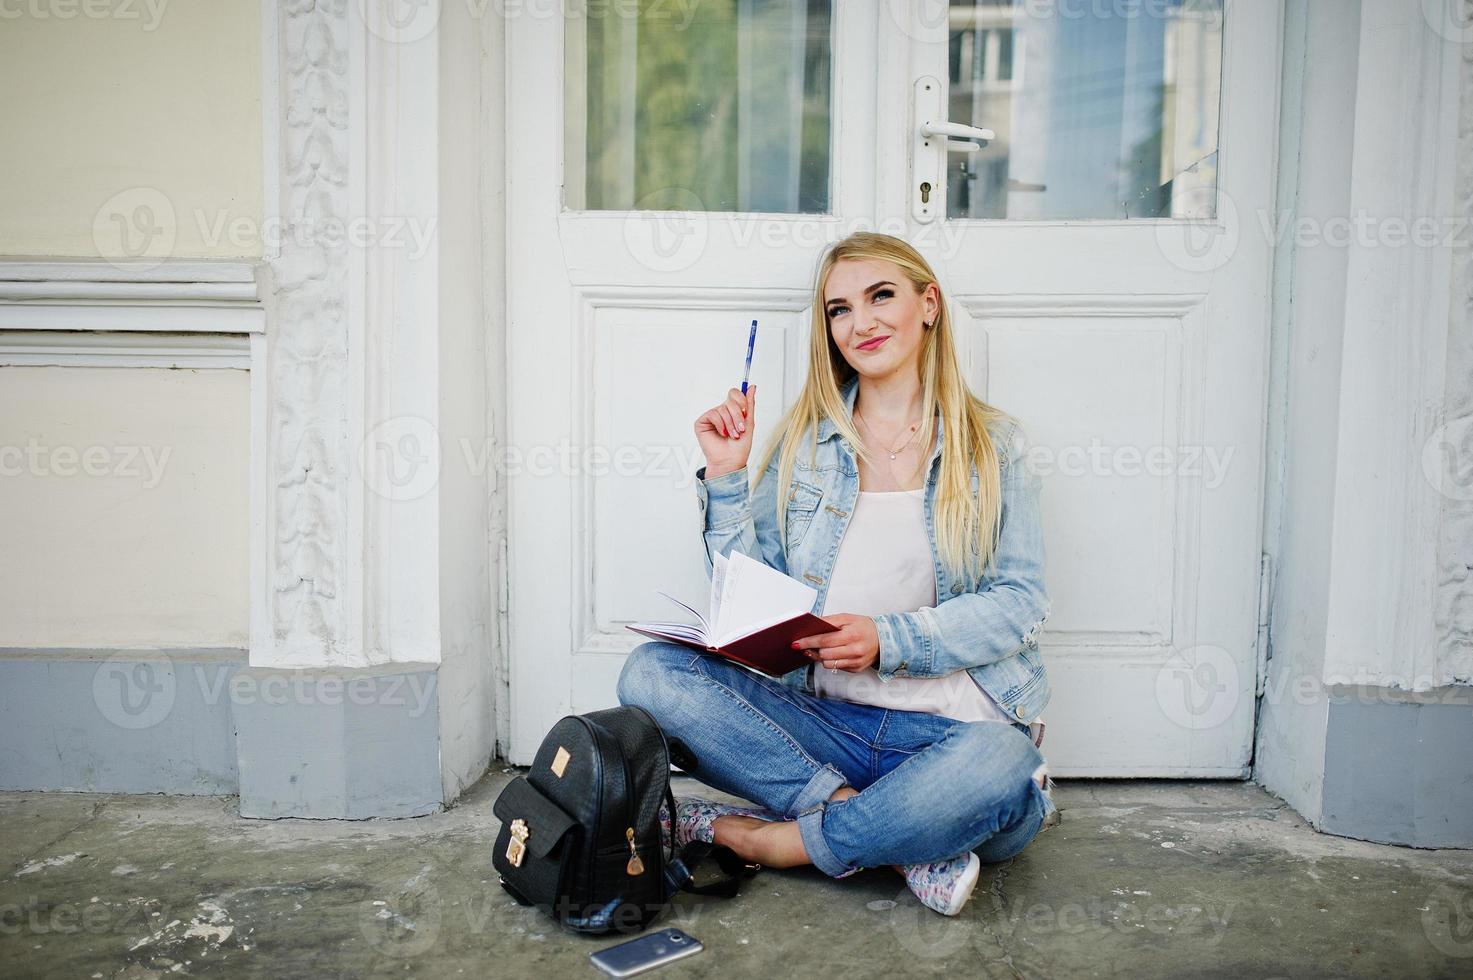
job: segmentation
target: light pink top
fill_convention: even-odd
[[[823,611],[873,616],[936,606],[933,557],[924,519],[924,489],[898,491],[860,491],[851,520],[839,547]],[[872,667],[861,672],[830,671],[816,664],[813,673],[814,690],[822,696],[893,709],[926,712],[964,721],[1013,721],[965,670],[935,678],[893,677],[886,682]]]

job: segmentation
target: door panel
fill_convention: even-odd
[[[1279,16],[1218,15],[1213,49],[1212,3],[1138,4],[1177,19],[1150,23],[1038,23],[1041,4],[863,1],[707,2],[684,30],[636,19],[517,18],[508,22],[509,335],[509,441],[523,464],[510,474],[509,614],[512,762],[525,762],[557,716],[609,705],[624,654],[639,641],[623,624],[668,612],[655,589],[698,598],[706,588],[692,473],[700,463],[690,421],[739,379],[749,320],[762,322],[752,374],[762,387],[759,446],[802,382],[812,274],[824,246],[861,226],[908,236],[936,267],[956,315],[970,382],[978,393],[1025,420],[1042,473],[1052,615],[1041,640],[1056,693],[1047,711],[1049,760],[1056,772],[1097,775],[1241,775],[1251,747],[1269,258],[1263,235],[1240,233],[1240,218],[1271,207]],[[945,82],[952,121],[994,130],[996,139],[975,154],[933,146],[918,160],[913,89],[926,76]],[[916,218],[917,172],[937,173],[931,220]],[[530,466],[565,446],[572,464]]]
[[[929,253],[954,303],[966,310],[970,381],[979,394],[1024,419],[1043,480],[1047,576],[1054,609],[1041,642],[1056,693],[1047,711],[1049,762],[1062,774],[1242,776],[1252,755],[1261,467],[1271,257],[1266,239],[1239,225],[1242,218],[1271,210],[1277,90],[1278,8],[1225,12],[1214,2],[1086,6],[1040,5],[932,0],[915,8],[912,74],[946,80],[952,121],[992,130],[998,137],[979,152],[945,151],[945,214],[912,226],[935,243]],[[1007,34],[1008,66],[999,67],[1000,34]]]

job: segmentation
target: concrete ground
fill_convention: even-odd
[[[664,919],[705,942],[707,952],[664,969],[664,976],[814,976],[945,975],[975,977],[1473,977],[1473,852],[1411,850],[1319,835],[1277,799],[1252,784],[1203,782],[1063,782],[1056,793],[1064,818],[1011,862],[985,867],[977,892],[961,917],[947,920],[919,906],[892,871],[871,871],[834,882],[811,869],[761,872],[734,901],[680,899]],[[596,976],[587,954],[617,940],[571,935],[501,892],[488,860],[496,828],[490,804],[509,776],[499,767],[445,814],[400,821],[334,822],[240,820],[233,799],[0,793],[0,977],[121,977]],[[679,778],[677,794],[700,789]]]

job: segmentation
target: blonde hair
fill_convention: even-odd
[[[813,300],[807,375],[801,393],[783,417],[756,470],[759,483],[776,453],[779,457],[778,487],[790,487],[799,443],[806,438],[810,445],[810,463],[816,462],[818,422],[827,417],[866,463],[875,463],[848,414],[842,388],[855,374],[832,339],[824,296],[828,276],[838,261],[877,260],[897,264],[918,295],[935,282],[940,300],[936,319],[925,331],[919,363],[922,386],[922,426],[916,441],[924,448],[933,445],[937,415],[944,421],[940,472],[935,499],[935,530],[939,557],[952,576],[979,579],[996,550],[1000,528],[1001,495],[999,459],[987,426],[997,420],[1015,421],[1012,416],[976,398],[967,387],[958,362],[948,308],[930,264],[908,243],[890,235],[859,231],[837,242],[823,257],[817,271]],[[778,493],[776,518],[781,538],[786,548],[785,495]],[[978,493],[971,492],[971,469],[978,474]]]

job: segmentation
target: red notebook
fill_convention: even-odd
[[[628,624],[628,629],[650,638],[675,642],[698,651],[722,657],[776,678],[811,662],[806,653],[791,648],[794,639],[835,631],[840,628],[810,612],[817,595],[816,590],[737,551],[729,559],[717,554],[713,562],[709,611],[704,615],[672,596],[662,594],[692,614],[700,623],[648,622]]]
[[[838,627],[809,612],[728,642],[723,647],[713,647],[687,636],[661,631],[659,624],[630,624],[630,630],[652,638],[672,641],[698,651],[726,658],[774,677],[779,677],[813,661],[802,651],[793,649],[790,643],[799,638],[836,631]]]

